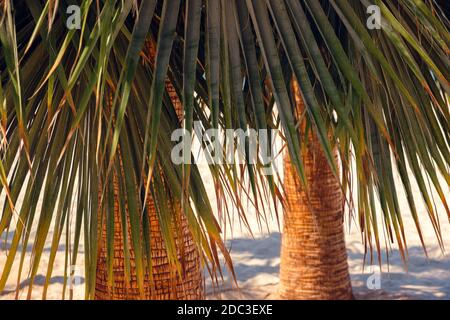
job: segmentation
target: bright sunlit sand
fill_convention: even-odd
[[[352,221],[350,229],[346,220],[346,241],[350,271],[355,297],[359,299],[450,299],[450,255],[442,253],[437,243],[434,232],[423,205],[417,201],[429,258],[425,256],[405,199],[400,198],[404,216],[405,230],[412,230],[407,235],[409,258],[406,271],[398,250],[396,244],[392,244],[392,249],[389,254],[389,265],[387,261],[385,252],[383,252],[383,264],[378,287],[370,289],[367,283],[370,276],[379,274],[379,266],[363,265],[364,247],[356,224]],[[207,276],[207,298],[212,299],[277,299],[277,291],[279,280],[280,253],[281,235],[275,218],[269,219],[263,231],[259,230],[257,221],[254,214],[249,214],[249,221],[254,233],[254,239],[235,217],[232,230],[227,226],[227,244],[233,260],[239,289],[234,285],[229,273],[224,267],[224,281],[220,287],[213,287]],[[64,248],[61,244],[55,263],[47,295],[47,299],[61,299],[64,281]],[[31,296],[34,299],[41,299],[47,270],[47,263],[50,249],[52,233],[47,238],[43,259],[40,265]],[[6,288],[0,295],[0,299],[12,299],[16,298],[17,275],[20,255],[18,255]],[[74,299],[84,298],[83,255],[83,248],[81,247],[76,269],[78,275],[74,289]],[[19,285],[19,299],[26,299],[28,290],[27,265],[33,247],[29,243],[25,265]],[[439,205],[442,233],[446,249],[450,249],[450,226]],[[11,232],[8,237],[2,236],[2,243],[0,251],[0,265],[4,264],[12,236]],[[419,200],[420,194],[416,187],[413,191]],[[212,195],[210,201],[215,202]]]

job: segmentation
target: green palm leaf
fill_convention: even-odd
[[[70,265],[76,264],[81,245],[85,255],[86,298],[94,298],[100,231],[105,226],[108,281],[112,285],[115,221],[113,210],[117,206],[123,232],[124,278],[130,282],[135,267],[138,286],[143,295],[146,272],[152,269],[150,224],[143,214],[148,210],[147,199],[153,198],[169,261],[181,275],[184,261],[178,261],[175,242],[180,226],[171,204],[182,203],[182,212],[204,263],[215,281],[221,275],[219,251],[232,271],[232,263],[223,241],[218,220],[225,221],[235,206],[241,220],[248,226],[248,214],[242,203],[247,197],[262,221],[269,212],[261,204],[268,200],[276,204],[284,198],[278,174],[266,176],[260,153],[253,164],[248,142],[245,147],[244,164],[213,163],[209,166],[220,208],[213,208],[197,164],[174,165],[169,158],[176,143],[170,139],[173,130],[185,128],[191,136],[201,137],[202,148],[212,145],[212,138],[203,136],[209,129],[219,128],[221,139],[236,147],[237,139],[225,137],[225,129],[282,129],[282,138],[303,185],[307,188],[303,159],[307,131],[315,134],[334,174],[341,179],[341,187],[353,196],[352,173],[358,178],[354,195],[358,200],[358,218],[366,245],[377,252],[381,264],[381,223],[389,239],[397,242],[405,261],[407,257],[407,240],[398,192],[401,188],[405,191],[410,211],[425,249],[417,203],[420,199],[413,198],[412,185],[417,183],[438,242],[442,246],[440,226],[432,195],[435,191],[449,218],[448,189],[450,185],[450,116],[448,102],[450,69],[449,50],[449,21],[435,5],[421,0],[375,0],[382,13],[381,29],[369,30],[366,25],[368,0],[265,0],[230,1],[208,0],[96,1],[84,0],[80,3],[82,27],[79,31],[66,29],[67,8],[73,1],[18,0],[1,2],[0,25],[0,111],[1,115],[0,176],[3,203],[0,220],[0,234],[13,232],[9,254],[1,268],[0,291],[4,289],[18,255],[19,281],[26,265],[26,254],[19,249],[31,246],[29,298],[40,266],[49,234],[53,233],[43,295],[45,299],[60,244],[65,246],[65,294]],[[295,107],[291,85],[297,79],[306,108],[305,114],[299,114]],[[184,121],[181,125],[167,87],[169,82],[182,104]],[[341,177],[332,151],[336,147],[339,151],[343,173]],[[156,55],[152,59],[144,44],[156,41]],[[214,159],[215,154],[208,148],[206,158]],[[200,123],[198,131],[193,130],[195,120]],[[304,117],[307,130],[299,127]],[[400,184],[395,181],[395,173],[400,175]],[[33,229],[37,237],[29,237]],[[17,200],[24,191],[23,201]]]

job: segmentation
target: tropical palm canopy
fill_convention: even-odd
[[[401,215],[412,214],[421,237],[421,228],[416,202],[424,201],[438,241],[442,245],[439,220],[431,194],[435,191],[449,218],[448,189],[450,182],[450,114],[447,100],[450,86],[449,49],[449,23],[443,12],[433,1],[423,0],[165,0],[96,0],[2,0],[0,4],[0,72],[1,154],[0,171],[3,205],[0,216],[0,234],[13,234],[5,264],[1,266],[0,291],[4,289],[12,268],[19,268],[19,279],[26,272],[30,278],[30,295],[49,231],[53,235],[45,287],[49,285],[56,254],[66,254],[66,278],[70,265],[76,264],[80,243],[84,243],[86,298],[94,298],[101,230],[106,230],[106,270],[112,271],[115,209],[124,217],[118,225],[124,230],[124,245],[126,265],[134,258],[138,288],[143,288],[146,271],[152,268],[151,253],[152,230],[144,212],[150,210],[147,199],[152,199],[169,260],[182,274],[183,261],[177,258],[175,238],[180,231],[180,218],[186,221],[204,265],[215,280],[220,274],[220,255],[224,256],[230,269],[232,265],[221,237],[221,232],[196,164],[175,165],[169,160],[172,148],[171,133],[180,126],[193,136],[193,122],[200,121],[202,132],[211,128],[232,129],[281,129],[293,168],[307,191],[308,185],[302,154],[307,146],[309,132],[315,136],[334,176],[339,177],[346,204],[351,208],[357,202],[357,217],[366,246],[380,254],[383,228],[386,241],[397,243],[404,256],[407,245]],[[238,165],[218,163],[210,166],[219,205],[219,219],[229,216],[233,205],[244,224],[247,219],[242,197],[250,198],[262,220],[267,213],[262,203],[269,199],[276,203],[285,197],[277,175],[262,175],[264,164],[260,161],[256,164]],[[377,5],[381,12],[380,28],[370,29],[367,25],[369,5]],[[80,7],[80,28],[66,28],[72,4]],[[292,80],[298,83],[305,109],[297,110],[292,90]],[[410,212],[400,212],[398,192],[404,189]],[[178,111],[168,90],[169,83],[183,104]],[[30,270],[23,270],[27,246],[32,246]],[[411,183],[417,183],[423,199],[413,198]],[[174,203],[181,203],[181,218],[172,209]],[[393,182],[398,172],[401,184]],[[36,228],[35,240],[28,236]],[[334,152],[337,148],[339,155],[337,164]],[[64,230],[73,230],[63,238]],[[13,263],[19,254],[19,265]],[[177,112],[183,114],[181,124]]]

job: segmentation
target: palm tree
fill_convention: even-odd
[[[377,123],[368,106],[363,104],[368,110],[358,110],[358,104],[351,110],[364,113],[351,120],[356,132],[363,137],[359,148],[350,135],[343,139],[335,130],[334,135],[344,171],[341,184],[327,162],[326,153],[320,148],[318,139],[304,129],[306,123],[299,122],[305,146],[303,160],[306,183],[302,183],[294,171],[289,158],[285,159],[286,208],[281,257],[280,284],[281,297],[292,299],[348,299],[352,297],[343,230],[344,190],[351,190],[349,173],[354,169],[358,178],[358,217],[365,242],[372,254],[372,237],[374,237],[378,255],[378,261],[381,267],[380,244],[374,194],[378,194],[389,239],[396,237],[402,256],[405,260],[406,243],[391,162],[395,162],[408,198],[408,202],[421,239],[422,235],[407,171],[406,157],[411,162],[413,174],[418,183],[440,243],[441,238],[437,214],[430,205],[428,192],[423,183],[424,179],[420,171],[417,158],[429,163],[437,161],[430,151],[420,151],[420,147],[435,149],[448,122],[447,116],[442,116],[443,121],[441,129],[427,122],[426,109],[433,105],[448,115],[446,99],[448,92],[448,76],[433,74],[431,79],[428,74],[435,63],[443,66],[442,70],[448,71],[448,42],[443,41],[443,47],[438,49],[426,50],[415,41],[422,36],[422,32],[413,33],[422,22],[412,21],[419,10],[428,17],[437,8],[416,2],[400,1],[396,7],[389,1],[375,1],[381,10],[383,32],[371,34],[365,30],[358,18],[363,21],[368,3],[336,1],[331,3],[328,9],[335,10],[339,18],[352,34],[342,42],[351,49],[346,53],[351,57],[363,56],[368,65],[375,56],[376,70],[373,74],[361,60],[353,62],[363,81],[372,91],[365,89],[375,101],[374,106],[383,107]],[[337,64],[343,63],[338,54],[344,52],[341,47],[331,44],[336,40],[330,23],[326,21],[323,9],[317,2],[306,1],[309,12],[314,18],[326,43],[307,42],[312,56],[315,52],[327,57],[332,56]],[[298,18],[294,27],[305,39],[313,40],[314,34],[308,23],[304,8],[294,1],[287,1],[286,7],[274,5],[272,11],[283,18],[283,10],[290,11],[292,19]],[[298,113],[302,114],[306,112],[300,87],[294,79],[293,90],[294,102]],[[436,177],[435,169],[429,167],[425,174],[430,176],[439,194],[448,216],[448,207]],[[438,86],[431,92],[428,81],[418,82],[410,72],[419,66],[432,84]],[[429,135],[428,143],[420,146],[410,138],[416,135]],[[327,70],[320,56],[315,60],[317,70]],[[414,89],[410,98],[399,81]],[[440,37],[436,30],[430,30],[427,36],[436,39]],[[444,154],[448,152],[448,135],[442,145]],[[403,117],[408,118],[408,125],[397,128]],[[358,37],[362,38],[362,47],[352,48],[353,42],[361,41]],[[350,166],[352,152],[356,162],[356,169]],[[437,13],[435,28],[439,29],[440,17]],[[442,167],[442,175],[448,178],[448,170]],[[428,55],[443,58],[432,62]],[[439,102],[434,101],[434,94],[444,99]],[[331,82],[330,101],[337,106],[339,101],[333,103]],[[423,80],[423,75],[418,71],[415,76]],[[401,92],[391,93],[390,86]],[[423,103],[418,112],[416,104]],[[349,149],[349,142],[353,145],[354,151]],[[327,84],[325,73],[322,83]],[[376,96],[384,93],[383,99]],[[289,29],[278,29],[284,33]],[[431,117],[431,122],[438,123]]]
[[[144,294],[143,298],[163,300],[165,299],[194,300],[204,299],[203,280],[199,250],[194,242],[185,217],[181,211],[180,202],[169,202],[168,206],[174,215],[180,229],[179,234],[174,229],[174,241],[177,259],[184,262],[181,275],[171,262],[164,244],[164,240],[158,220],[157,210],[154,201],[150,196],[147,200],[147,210],[150,234],[150,246],[151,266],[145,275]],[[119,213],[124,209],[120,207],[119,186],[117,179],[113,179],[114,195],[114,203],[108,210],[114,209],[114,215],[112,223],[114,223],[113,247],[108,249],[108,217],[102,228],[97,262],[95,296],[95,300],[130,300],[142,298],[137,281],[134,255],[134,251],[130,248],[129,255],[129,266],[126,262],[124,246],[124,235],[129,237],[131,233],[131,228],[122,229],[121,219],[127,219],[128,213],[126,208],[124,214]],[[177,114],[178,118],[182,117],[182,105],[171,82],[167,78],[166,83],[166,89],[172,104]],[[154,41],[147,41],[144,53],[153,66],[156,53]],[[113,257],[112,266],[107,260]],[[109,270],[105,269],[108,265],[113,268]],[[110,95],[110,105],[112,102],[112,95]]]
[[[449,24],[442,11],[432,1],[414,0],[259,0],[215,0],[81,1],[80,29],[65,29],[71,0],[1,1],[0,103],[2,114],[2,158],[0,174],[5,202],[0,222],[0,233],[15,227],[11,248],[0,278],[0,292],[4,287],[20,245],[26,249],[32,227],[38,227],[32,251],[29,297],[51,225],[54,229],[46,285],[47,289],[59,243],[65,241],[66,276],[76,263],[82,234],[84,239],[86,298],[182,298],[201,297],[198,272],[204,264],[214,280],[220,273],[219,250],[232,268],[199,171],[195,164],[175,165],[167,160],[174,145],[169,133],[181,127],[175,105],[182,101],[183,127],[189,135],[201,135],[211,128],[234,129],[282,129],[282,139],[286,142],[285,181],[281,184],[277,175],[268,175],[262,159],[242,165],[214,163],[210,167],[219,204],[234,204],[244,224],[247,218],[241,203],[243,195],[251,198],[260,218],[265,212],[262,204],[265,199],[282,200],[285,213],[280,286],[282,298],[346,299],[352,296],[348,272],[342,224],[345,203],[351,207],[353,196],[358,200],[358,219],[366,246],[377,255],[381,265],[379,223],[383,224],[388,241],[396,241],[406,261],[407,244],[396,189],[403,187],[420,236],[420,223],[408,173],[408,165],[422,195],[439,243],[442,244],[438,218],[430,192],[435,189],[450,219],[445,190],[438,178],[438,171],[450,186],[450,118],[447,100],[449,89]],[[374,4],[380,13],[380,29],[368,29],[368,6]],[[145,42],[156,41],[156,60],[148,62]],[[352,174],[357,175],[356,196],[352,195]],[[201,133],[193,131],[193,120],[201,122]],[[161,269],[157,266],[161,247],[165,253]],[[19,280],[26,254],[20,252]],[[400,173],[401,186],[394,184],[394,171]],[[75,213],[70,211],[72,198],[78,202]],[[16,203],[22,190],[25,194],[22,205]],[[68,232],[73,219],[76,230]],[[157,282],[168,273],[168,281]]]
[[[280,287],[280,297],[286,299],[352,299],[352,292],[344,237],[343,222],[344,215],[343,196],[339,181],[334,175],[327,163],[327,159],[320,147],[318,139],[304,130],[306,124],[302,123],[303,136],[307,139],[305,152],[302,159],[309,188],[305,191],[288,156],[284,160],[284,183],[286,194],[286,204],[281,252]],[[298,83],[293,79],[292,86],[296,107],[300,113],[305,112],[305,108]],[[338,155],[335,149],[336,161],[338,161]]]
[[[167,162],[173,143],[168,135],[159,135],[157,154],[147,155],[144,146],[156,143],[142,138],[149,136],[146,123],[149,94],[148,84],[157,81],[153,75],[160,71],[147,63],[143,48],[144,38],[157,37],[147,32],[151,21],[144,20],[143,15],[159,15],[163,9],[155,1],[141,4],[138,19],[132,17],[136,1],[126,1],[117,6],[114,1],[102,3],[101,13],[96,12],[90,0],[81,4],[84,26],[81,32],[65,29],[69,2],[2,1],[1,37],[2,45],[1,61],[2,141],[2,184],[6,199],[1,218],[1,233],[15,226],[7,260],[2,267],[0,291],[4,288],[12,267],[18,268],[19,282],[25,267],[25,250],[19,251],[29,245],[32,228],[37,227],[30,264],[28,299],[30,298],[48,233],[53,225],[53,235],[43,295],[45,299],[60,242],[65,245],[64,296],[83,238],[85,262],[86,298],[114,299],[149,298],[203,298],[203,267],[207,266],[214,277],[220,270],[218,252],[229,258],[221,239],[220,232],[198,170],[192,165],[189,189],[189,202],[181,206],[182,169]],[[154,91],[165,108],[160,113],[158,124],[164,132],[171,132],[180,127],[175,102],[179,104],[178,93],[163,94],[164,87]],[[22,189],[27,191],[20,206],[15,205]],[[159,170],[146,175],[150,163]],[[72,212],[72,200],[77,202],[76,211]],[[13,258],[20,253],[19,264]],[[151,175],[148,185],[143,179]],[[220,193],[221,184],[219,180],[216,187]],[[131,111],[125,112],[127,106],[133,106]],[[216,169],[216,176],[221,177],[222,173]],[[135,30],[130,41],[131,28]],[[166,54],[159,53],[157,60]],[[55,48],[61,45],[59,53]],[[127,129],[118,130],[121,125]]]

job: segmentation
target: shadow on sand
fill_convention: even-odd
[[[388,267],[386,253],[382,257],[384,263],[380,274],[378,265],[373,269],[368,268],[367,263],[364,272],[351,272],[352,283],[357,297],[368,299],[450,299],[450,255],[442,256],[438,258],[427,258],[424,253],[423,248],[419,246],[413,246],[408,248],[408,253],[409,259],[406,265],[403,263],[398,249],[392,250],[389,254],[389,265]],[[353,260],[356,264],[360,263],[362,271],[363,261],[363,254],[354,250],[348,249],[349,261]],[[379,286],[373,286],[375,277],[369,278],[373,275],[379,276]],[[374,259],[374,264],[379,263]],[[368,282],[372,284],[368,286]],[[372,291],[369,287],[373,287]]]
[[[450,255],[427,259],[421,246],[412,246],[408,248],[409,258],[408,271],[404,271],[404,265],[397,249],[391,251],[389,255],[389,272],[386,263],[383,267],[383,272],[380,276],[380,288],[368,289],[367,282],[369,278],[373,274],[367,266],[363,272],[355,272],[356,269],[362,270],[364,257],[362,251],[350,249],[363,245],[353,244],[348,250],[348,258],[352,265],[358,265],[362,267],[351,269],[351,278],[356,298],[363,299],[450,299]],[[272,285],[278,282],[280,249],[281,243],[281,233],[275,232],[265,237],[254,239],[239,238],[228,241],[227,246],[230,250],[238,282],[241,287]],[[231,279],[229,272],[225,271],[225,282]],[[386,261],[385,253],[382,258]]]
[[[418,246],[409,247],[409,254],[408,271],[403,271],[404,266],[397,249],[391,251],[389,258],[389,273],[385,264],[383,268],[383,272],[380,277],[380,289],[370,290],[367,285],[368,278],[373,274],[367,266],[363,272],[363,255],[361,251],[356,249],[360,245],[352,243],[347,251],[349,260],[351,265],[361,266],[361,268],[351,268],[351,277],[356,297],[362,299],[450,299],[450,255],[437,258],[426,258],[422,248]],[[239,238],[227,241],[227,246],[230,251],[233,260],[236,277],[240,287],[256,287],[276,284],[278,279],[280,259],[281,233],[275,232],[267,236],[255,239]],[[12,235],[5,238],[2,234],[0,252],[9,248]],[[226,267],[223,267],[225,287],[231,288],[227,284],[232,283],[232,277]],[[45,282],[45,275],[36,275],[35,286],[43,286]],[[63,277],[57,276],[51,278],[50,283],[63,283]],[[20,282],[20,289],[29,285],[29,279]],[[0,295],[5,295],[11,291],[3,291]],[[65,251],[62,245],[57,251]],[[29,244],[27,251],[32,249]],[[46,253],[51,248],[45,248]],[[84,278],[79,279],[84,283]],[[361,270],[356,273],[356,269]]]
[[[42,286],[44,286],[46,277],[44,275],[38,274],[40,275],[36,275],[34,282],[33,287]],[[62,284],[64,284],[64,277],[62,276],[53,276],[55,277],[51,277],[49,281],[49,285],[57,283]],[[19,284],[19,288],[20,292],[23,289],[28,287],[30,283],[30,279],[29,278],[24,280]],[[0,296],[9,294],[16,291],[16,287],[12,290],[4,290],[4,291],[0,293]],[[78,275],[77,280],[77,285],[83,285],[85,281],[84,277],[79,277]],[[67,279],[67,283],[68,285],[68,281]]]

